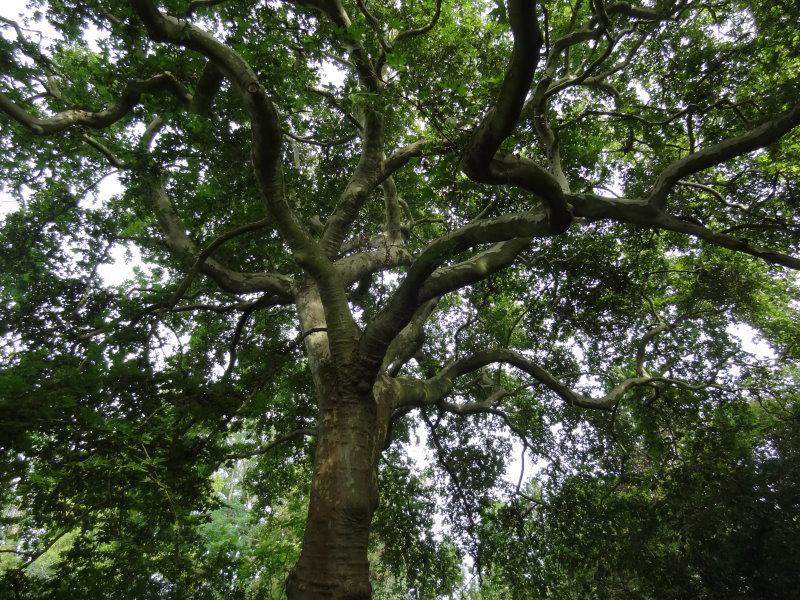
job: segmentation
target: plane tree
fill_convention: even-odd
[[[481,575],[481,521],[473,512],[499,483],[513,439],[527,457],[548,455],[557,467],[588,431],[607,429],[626,411],[670,402],[753,403],[770,389],[769,401],[786,402],[800,353],[797,313],[798,225],[798,8],[732,0],[664,2],[427,0],[394,4],[324,0],[59,1],[30,3],[56,32],[46,37],[24,20],[1,19],[3,182],[23,205],[4,220],[2,270],[4,362],[1,405],[6,503],[19,509],[6,520],[22,536],[11,552],[27,565],[66,535],[74,536],[61,564],[65,576],[79,564],[140,598],[160,586],[181,597],[201,594],[204,556],[192,541],[211,504],[211,474],[237,460],[259,457],[258,506],[267,506],[304,476],[311,482],[301,550],[285,584],[288,598],[370,598],[369,533],[384,481],[387,492],[376,525],[399,561],[419,540],[403,540],[403,514],[417,527],[430,526],[420,505],[404,504],[404,496],[432,492],[403,469],[405,443],[423,430],[453,506],[451,520]],[[749,357],[734,334],[745,323],[771,343],[776,360]],[[139,258],[135,276],[115,287],[102,277],[122,247]],[[109,178],[120,185],[111,196],[97,194]],[[158,575],[133,580],[131,565]],[[449,552],[440,545],[426,564]]]

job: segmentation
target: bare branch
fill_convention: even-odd
[[[362,0],[356,0],[357,5],[362,14],[364,15],[369,25],[375,34],[384,53],[388,52],[390,49],[389,45],[382,32],[380,23],[375,16],[371,14]]]
[[[403,265],[411,264],[411,257],[402,244],[393,244],[384,239],[379,248],[375,250],[362,252],[345,257],[336,261],[334,265],[344,284],[348,286],[368,275]]]
[[[219,92],[224,78],[223,72],[215,62],[209,60],[204,67],[195,86],[194,93],[190,106],[190,110],[195,113],[203,115],[209,112],[216,96]]]
[[[402,244],[403,240],[401,229],[401,220],[402,216],[399,197],[396,184],[393,177],[387,177],[381,184],[384,196],[385,226],[386,235],[390,243]]]
[[[526,190],[545,200],[550,212],[549,224],[553,232],[564,232],[571,222],[571,216],[563,194],[562,182],[530,160],[506,155],[496,155],[500,145],[514,130],[520,117],[533,80],[534,72],[539,61],[539,53],[544,40],[537,23],[536,3],[523,0],[508,0],[508,10],[514,42],[512,54],[498,97],[493,108],[488,111],[473,135],[464,155],[464,173],[476,182],[498,185],[513,185]]]
[[[383,88],[383,83],[378,74],[363,45],[352,36],[347,39],[347,45],[350,51],[351,60],[355,66],[361,84],[370,92],[378,92]],[[339,0],[287,0],[291,3],[316,9],[325,15],[338,27],[346,31],[351,27],[351,19]]]
[[[237,356],[237,347],[241,338],[244,328],[252,315],[259,309],[273,306],[275,302],[275,298],[271,296],[264,296],[258,300],[249,304],[244,310],[237,323],[231,341],[229,349],[229,362],[222,379],[228,378],[231,375],[236,364]]]
[[[433,298],[466,286],[486,278],[492,274],[511,265],[520,253],[531,244],[533,237],[521,237],[499,243],[484,251],[460,263],[434,271],[421,288],[417,297],[421,301]]]
[[[514,38],[514,46],[506,75],[494,107],[485,116],[475,132],[465,155],[465,170],[470,177],[482,181],[487,178],[487,171],[490,163],[500,145],[512,132],[517,124],[525,99],[530,89],[543,40],[538,24],[535,3],[522,0],[509,0],[508,5],[509,18]]]
[[[308,91],[323,97],[335,108],[343,114],[354,126],[357,131],[363,131],[363,124],[356,119],[352,114],[343,107],[341,103],[331,91],[318,88],[308,88]]]
[[[677,182],[677,185],[680,185],[697,189],[704,191],[712,195],[724,204],[728,205],[721,193],[712,187],[707,185],[702,184],[690,181],[681,180]]]

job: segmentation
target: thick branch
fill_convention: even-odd
[[[366,109],[364,119],[364,130],[362,152],[359,162],[339,200],[336,208],[328,220],[320,244],[327,256],[331,258],[337,254],[357,215],[370,193],[378,185],[382,162],[384,141],[382,116],[372,109]]]
[[[421,305],[408,323],[395,338],[388,348],[381,369],[386,371],[392,377],[396,376],[405,363],[412,358],[424,343],[424,325],[437,305],[438,297]]]
[[[402,216],[399,197],[396,184],[393,177],[387,177],[381,185],[384,197],[385,223],[385,230],[387,238],[393,243],[402,243],[403,239],[401,231],[401,220]]]
[[[509,0],[508,5],[509,20],[514,38],[514,45],[510,62],[494,107],[488,111],[475,133],[465,155],[465,171],[470,177],[480,181],[484,179],[490,162],[502,142],[514,131],[526,97],[530,89],[543,40],[538,24],[535,3],[527,0]]]
[[[345,288],[332,265],[289,206],[286,199],[280,162],[283,137],[277,111],[252,68],[240,55],[200,28],[160,12],[151,0],[128,0],[144,23],[152,39],[189,48],[202,54],[217,65],[224,74],[239,90],[250,118],[252,137],[252,163],[261,194],[269,214],[277,229],[289,246],[297,263],[311,274],[318,283],[328,325],[331,350],[335,357],[349,356],[358,334],[358,328],[349,310]],[[332,0],[330,5],[338,5],[338,1]]]
[[[670,164],[658,177],[648,196],[648,201],[658,207],[663,207],[672,188],[681,180],[695,173],[766,146],[778,140],[800,124],[800,102],[789,110],[744,134],[723,141],[717,144],[704,148]]]
[[[669,215],[655,207],[646,200],[602,197],[594,194],[572,194],[567,197],[572,205],[575,216],[584,218],[589,221],[603,220],[607,219],[657,229],[668,230],[687,234],[712,244],[729,249],[749,254],[770,263],[777,264],[800,270],[800,258],[754,245],[747,238],[739,238],[722,233],[715,232],[702,225]]]
[[[434,298],[484,279],[494,273],[511,265],[519,254],[530,245],[533,238],[529,237],[522,237],[499,243],[467,260],[448,267],[438,269],[434,271],[419,291],[418,300],[424,301],[430,298]]]
[[[171,73],[166,72],[144,80],[134,80],[128,83],[120,96],[113,104],[99,111],[75,110],[67,110],[50,117],[40,118],[32,115],[4,94],[0,93],[0,111],[4,112],[36,134],[41,135],[54,134],[74,125],[97,129],[106,128],[128,115],[141,99],[142,95],[167,92],[174,96],[185,105],[190,105],[193,98]]]
[[[208,61],[201,72],[199,79],[195,87],[194,93],[190,107],[191,111],[201,115],[208,114],[213,104],[215,97],[219,92],[225,75],[213,61]]]
[[[508,0],[508,11],[514,42],[512,54],[495,106],[488,111],[472,138],[464,155],[464,172],[474,181],[496,185],[514,185],[535,194],[546,201],[550,210],[550,226],[554,232],[564,232],[572,220],[564,198],[561,182],[546,171],[531,161],[510,156],[495,156],[501,143],[510,136],[517,124],[524,106],[525,99],[529,93],[543,40],[537,21],[536,3],[528,0]]]
[[[452,257],[476,245],[514,240],[514,242],[480,255],[462,267],[451,271],[443,270],[440,280],[435,279],[428,289],[432,295],[439,290],[449,290],[451,284],[473,282],[486,277],[506,264],[511,253],[521,251],[523,241],[516,238],[527,238],[552,234],[548,216],[544,210],[534,212],[514,213],[496,218],[473,222],[434,241],[414,260],[401,284],[384,307],[367,327],[360,343],[362,356],[377,369],[390,342],[409,321],[419,305],[430,297],[421,296],[420,291],[437,268]]]
[[[371,274],[411,263],[411,257],[402,245],[394,244],[384,240],[380,248],[347,256],[335,262],[334,266],[346,287]]]

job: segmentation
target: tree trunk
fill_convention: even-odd
[[[287,595],[290,600],[320,599],[351,600],[365,600],[372,597],[367,554],[370,523],[378,502],[377,464],[386,433],[387,415],[370,390],[366,393],[340,393],[321,402],[317,445],[308,516],[300,558],[287,579]],[[361,390],[371,387],[362,383]],[[353,385],[347,385],[348,389],[358,389]]]

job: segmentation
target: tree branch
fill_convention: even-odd
[[[56,133],[74,125],[97,129],[105,128],[125,117],[140,102],[142,95],[167,92],[173,95],[183,104],[187,106],[191,105],[192,97],[171,73],[165,72],[143,80],[134,80],[128,83],[120,96],[115,102],[105,109],[95,112],[77,109],[64,111],[50,117],[40,118],[32,115],[4,94],[0,92],[0,111],[4,112],[37,135],[46,135]]]
[[[411,264],[404,279],[382,309],[367,327],[360,341],[360,351],[367,363],[377,370],[382,362],[386,349],[391,341],[409,321],[419,305],[437,294],[487,277],[493,272],[507,265],[529,242],[530,237],[552,235],[548,214],[543,210],[521,213],[514,213],[495,218],[476,221],[443,236],[431,243]],[[461,265],[444,269],[434,277],[424,296],[420,293],[426,283],[439,266],[452,257],[474,246],[487,243],[504,242],[508,240],[513,241],[480,254]]]
[[[242,335],[245,326],[252,315],[259,309],[269,307],[275,305],[275,297],[267,295],[247,305],[239,319],[234,330],[229,349],[229,362],[223,377],[224,380],[231,375],[236,364],[237,356],[237,347]]]
[[[479,352],[471,356],[452,362],[432,378],[425,380],[409,378],[397,378],[399,386],[398,402],[395,408],[401,409],[407,406],[426,406],[439,404],[450,392],[457,377],[494,363],[504,363],[517,368],[529,375],[572,406],[590,409],[610,410],[633,388],[654,383],[664,383],[681,386],[687,389],[697,390],[720,386],[714,383],[691,383],[659,376],[640,376],[628,378],[615,386],[602,397],[596,398],[574,391],[560,381],[548,371],[523,355],[509,349],[496,349]],[[475,406],[476,411],[482,406]]]
[[[330,259],[337,254],[353,223],[372,190],[380,183],[381,166],[383,153],[384,139],[382,115],[370,108],[365,110],[363,126],[363,142],[360,160],[339,199],[336,208],[328,220],[319,245]]]
[[[521,237],[499,243],[484,251],[477,254],[469,259],[448,267],[438,269],[434,271],[420,289],[418,296],[418,301],[424,301],[430,298],[434,298],[484,279],[490,275],[511,265],[519,254],[531,244],[533,237]]]
[[[424,326],[438,303],[438,297],[426,302],[419,307],[409,322],[392,341],[388,348],[381,367],[381,371],[385,371],[389,376],[394,377],[422,346],[424,342]]]
[[[337,359],[350,356],[358,335],[358,328],[349,309],[345,288],[330,262],[290,207],[285,196],[281,160],[283,136],[277,112],[264,87],[249,64],[235,51],[221,43],[208,33],[194,25],[161,13],[151,0],[128,0],[144,23],[152,39],[185,47],[197,51],[215,63],[225,75],[240,91],[244,106],[250,118],[252,138],[252,162],[261,195],[268,212],[278,231],[292,250],[292,256],[302,268],[312,275],[319,286],[328,325],[331,351]],[[319,1],[328,9],[337,8],[350,25],[337,0]]]
[[[790,109],[746,133],[723,141],[690,154],[670,164],[661,172],[647,197],[648,202],[659,208],[664,208],[669,193],[678,182],[690,175],[766,146],[778,140],[800,124],[800,101]]]
[[[669,215],[651,204],[648,200],[604,197],[593,194],[569,194],[568,198],[572,206],[575,216],[584,218],[589,221],[594,221],[607,219],[657,229],[673,231],[687,234],[717,246],[749,254],[770,263],[782,265],[800,271],[800,258],[754,245],[747,238],[739,238],[729,235],[712,231],[704,226]]]
[[[476,182],[497,185],[514,185],[532,193],[545,200],[549,209],[549,225],[554,233],[564,232],[572,220],[565,200],[561,182],[548,172],[529,160],[508,155],[496,155],[501,143],[512,134],[522,113],[525,100],[530,90],[543,41],[542,35],[537,23],[536,3],[528,0],[508,0],[509,19],[514,40],[512,55],[497,99],[493,108],[488,111],[473,135],[464,155],[464,173]]]
[[[173,296],[170,307],[174,306],[185,292],[195,272],[201,272],[207,275],[224,290],[233,293],[268,292],[284,298],[292,298],[292,279],[282,274],[263,272],[258,273],[236,272],[209,256],[222,244],[236,235],[262,227],[265,223],[261,221],[242,226],[220,236],[201,252],[198,252],[196,246],[187,235],[182,221],[175,210],[161,182],[155,182],[152,187],[151,193],[155,211],[165,237],[165,241],[170,250],[183,259],[192,261],[192,266],[189,273]]]

